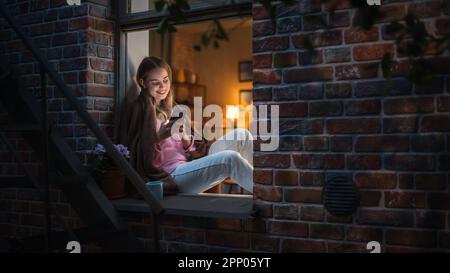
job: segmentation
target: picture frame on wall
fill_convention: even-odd
[[[253,103],[252,90],[253,89],[244,89],[239,91],[239,104],[245,107]]]
[[[252,67],[252,61],[243,61],[239,62],[239,70],[238,68],[239,74],[239,81],[242,82],[246,82],[251,81],[253,80]]]

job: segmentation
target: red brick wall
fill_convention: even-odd
[[[448,50],[439,57],[428,55],[438,73],[431,84],[418,85],[405,80],[406,70],[396,69],[390,82],[383,79],[380,62],[385,52],[393,53],[395,62],[402,64],[408,59],[396,53],[395,40],[387,35],[385,29],[389,22],[404,18],[408,11],[413,11],[423,20],[432,34],[448,34],[449,4],[441,8],[442,1],[383,1],[381,9],[388,14],[367,31],[363,31],[354,25],[356,14],[343,0],[338,7],[328,30],[317,20],[328,16],[328,6],[315,1],[299,1],[296,5],[279,9],[275,27],[262,7],[254,5],[254,97],[258,104],[280,104],[280,146],[277,152],[257,152],[255,156],[256,203],[267,209],[267,236],[281,245],[278,251],[365,251],[367,241],[376,240],[382,244],[384,251],[435,251],[449,248],[449,151],[450,109],[445,105],[448,100],[450,59]],[[324,208],[321,198],[325,175],[334,172],[350,172],[361,194],[361,205],[354,215],[342,218],[330,215]],[[309,37],[317,50],[313,57],[303,46],[304,37]]]
[[[112,138],[113,129],[114,83],[115,79],[114,66],[113,12],[110,0],[83,1],[81,6],[68,6],[65,0],[31,0],[25,1],[7,0],[5,4],[15,19],[24,27],[27,34],[69,86],[73,88],[77,96],[97,123]],[[42,212],[43,205],[35,191],[30,189],[2,189],[0,195],[0,228],[7,230],[3,234],[23,236],[42,232],[43,217]],[[87,154],[93,147],[96,141],[86,126],[75,113],[61,92],[49,81],[48,90],[49,98],[48,102],[51,118],[56,121],[70,146],[79,156],[82,162],[86,162]],[[39,96],[40,80],[39,65],[6,21],[0,17],[0,52],[21,75],[20,83],[23,88]],[[36,175],[39,173],[40,162],[25,140],[16,132],[7,136],[23,159],[27,168]],[[24,174],[15,163],[11,163],[12,157],[4,145],[0,143],[0,175]],[[54,191],[53,200],[65,219],[77,226],[81,225],[76,215],[60,192]],[[2,119],[8,119],[3,114]]]
[[[277,26],[273,24],[262,7],[255,4],[253,8],[254,30],[254,104],[280,104],[280,145],[278,150],[269,152],[255,151],[255,206],[261,210],[262,217],[246,220],[215,219],[171,216],[163,217],[160,228],[160,246],[163,252],[218,252],[241,251],[294,252],[366,252],[366,242],[374,240],[379,241],[384,251],[448,251],[450,247],[450,203],[449,180],[450,123],[449,106],[450,70],[448,50],[438,58],[432,57],[438,74],[431,84],[417,85],[405,79],[405,59],[397,54],[395,42],[385,33],[385,25],[391,21],[403,18],[408,10],[415,10],[434,33],[441,34],[448,31],[450,5],[440,8],[441,1],[383,1],[382,9],[387,11],[389,16],[377,22],[370,31],[361,31],[353,25],[355,11],[343,2],[337,11],[331,29],[324,29],[317,22],[318,17],[328,16],[329,7],[312,0],[299,0],[293,6],[279,8],[277,15]],[[37,201],[30,201],[32,194],[24,190],[0,190],[0,228],[7,234],[24,235],[39,227],[41,221],[29,220],[39,216],[32,208]],[[354,216],[338,217],[329,214],[324,208],[321,195],[326,173],[349,172],[361,192],[361,204]],[[104,102],[112,95],[111,82],[105,82],[104,75],[112,76],[109,58],[90,59],[80,46],[80,55],[75,54],[74,60],[81,58],[86,60],[77,76],[88,84],[84,94],[105,94]],[[105,54],[103,46],[112,47],[110,28],[95,22],[94,17],[101,17],[110,10],[96,4],[89,4],[89,15],[81,16],[92,29],[87,31],[77,30],[87,36],[95,50],[89,49],[92,54]],[[121,214],[148,248],[152,248],[151,222],[148,216],[131,212]],[[390,83],[383,79],[379,62],[385,51],[394,53],[397,65]],[[23,53],[8,52],[11,33],[2,29],[0,33],[0,50],[12,56],[11,60],[20,63]],[[312,55],[300,43],[306,35],[312,38],[318,54]],[[69,208],[65,209],[64,196],[56,194],[57,203],[61,203],[64,216],[79,224]],[[80,34],[75,38],[60,38],[70,44],[60,46],[65,49],[80,43]],[[64,14],[66,8],[56,7],[43,13]],[[75,129],[69,129],[68,138],[77,143]],[[29,6],[28,1],[16,5],[9,1],[15,7]],[[108,110],[110,106],[100,104],[102,108],[92,112]],[[90,100],[89,107],[96,107],[99,102]],[[61,70],[61,55],[55,61]],[[64,37],[74,37],[71,30]]]

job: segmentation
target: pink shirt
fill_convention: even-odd
[[[191,139],[191,143],[187,149],[184,149],[182,141],[180,135],[173,135],[156,144],[155,147],[156,152],[155,157],[153,161],[153,165],[158,168],[162,169],[169,173],[173,172],[177,166],[188,161],[186,156],[186,152],[191,151],[195,151],[195,147],[193,139]],[[162,122],[157,118],[157,123],[156,130],[159,131]]]

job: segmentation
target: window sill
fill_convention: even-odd
[[[222,218],[247,219],[254,213],[253,208],[253,195],[227,194],[220,194],[202,193],[200,194],[181,194],[170,196],[166,196],[161,202],[166,214],[175,215]],[[112,203],[118,211],[145,212],[150,213],[150,208],[143,200],[126,198],[128,199],[113,200]]]

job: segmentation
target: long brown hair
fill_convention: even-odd
[[[152,70],[160,68],[165,69],[168,74],[170,83],[170,89],[168,94],[165,99],[161,101],[160,105],[156,105],[155,99],[152,96],[152,101],[155,106],[156,114],[159,119],[166,121],[170,117],[173,107],[174,102],[173,101],[172,70],[168,63],[163,60],[159,58],[154,56],[145,57],[141,62],[138,68],[136,76],[136,80],[140,87],[142,92],[144,88],[141,84],[140,80],[142,79],[144,82],[149,72],[153,71]]]

